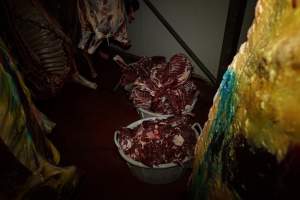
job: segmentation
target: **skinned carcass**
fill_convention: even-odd
[[[191,200],[208,199],[299,199],[300,159],[300,80],[300,0],[259,0],[256,5],[255,16],[251,27],[248,32],[247,41],[243,44],[225,73],[221,84],[216,94],[206,123],[196,145],[193,173],[191,181]]]
[[[79,180],[78,171],[74,166],[66,167],[59,167],[60,155],[58,151],[47,136],[56,125],[51,121],[42,113],[35,106],[31,98],[31,94],[26,86],[18,69],[18,63],[11,54],[10,50],[0,36],[0,161],[1,165],[0,176],[0,200],[28,200],[37,199],[66,200],[71,199],[73,194],[76,190]]]
[[[81,25],[81,39],[78,46],[82,49],[86,51],[90,54],[93,54],[99,46],[105,39],[109,40],[110,39],[117,41],[120,45],[125,47],[129,45],[129,41],[128,37],[126,21],[126,11],[124,1],[120,0],[110,0],[106,1],[96,0],[77,0],[79,20]]]
[[[71,79],[88,87],[96,89],[97,85],[87,80],[79,74],[74,58],[74,52],[71,41],[64,33],[58,23],[54,19],[49,16],[40,3],[36,0],[12,0],[5,3],[8,8],[10,14],[8,14],[11,23],[10,31],[17,48],[17,52],[21,60],[24,67],[21,70],[28,85],[35,97],[40,98],[46,98],[55,95],[63,86],[67,79]]]

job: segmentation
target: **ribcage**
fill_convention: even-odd
[[[55,34],[49,30],[40,28],[31,24],[26,26],[31,28],[29,29],[24,29],[23,36],[29,46],[32,50],[38,57],[40,61],[42,69],[49,73],[59,74],[63,74],[67,65],[67,59],[66,55],[64,51],[63,42],[61,39],[57,38]],[[29,24],[31,23],[26,23]]]
[[[42,14],[40,10],[29,4],[26,9],[21,9],[17,10],[16,24],[17,32],[21,39],[30,58],[22,58],[25,60],[26,66],[22,66],[22,70],[30,88],[36,96],[43,97],[53,96],[63,85],[70,71],[70,65],[68,52],[66,49],[63,39],[57,35],[46,17]]]

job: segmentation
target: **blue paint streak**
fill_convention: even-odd
[[[224,75],[219,90],[219,101],[215,118],[210,128],[208,141],[211,141],[210,145],[205,153],[204,159],[199,168],[198,173],[194,180],[193,187],[192,191],[193,195],[192,199],[198,200],[199,199],[208,199],[209,188],[211,181],[213,181],[215,177],[222,175],[222,153],[224,144],[230,140],[231,136],[228,131],[229,128],[234,118],[236,109],[236,103],[234,95],[236,88],[236,73],[229,68]]]
[[[236,77],[235,72],[231,70],[227,70],[223,77],[223,79],[220,88],[220,101],[218,107],[218,109],[215,121],[211,129],[215,129],[215,131],[219,132],[223,132],[227,130],[231,124],[233,118],[235,114],[235,110],[236,106],[233,100],[236,83]]]

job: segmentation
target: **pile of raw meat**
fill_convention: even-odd
[[[181,165],[188,159],[192,158],[195,144],[196,142],[196,136],[191,127],[191,117],[186,115],[178,117],[178,116],[162,120],[146,121],[134,129],[124,128],[120,129],[119,142],[121,148],[125,154],[134,160],[142,163],[150,167],[157,166],[161,164],[174,163]]]
[[[184,54],[175,54],[167,63],[164,57],[143,57],[138,62],[128,65],[118,56],[113,59],[121,66],[123,74],[121,78],[121,84],[125,85],[133,82],[133,88],[130,97],[136,107],[145,109],[156,113],[167,114],[181,114],[190,108],[194,99],[198,93],[197,88],[193,81],[191,80],[192,64]]]
[[[113,59],[121,68],[122,76],[121,74],[120,83],[124,88],[128,85],[133,84],[139,77],[143,79],[146,79],[150,77],[150,73],[152,68],[157,65],[166,62],[166,58],[161,56],[146,57],[142,57],[136,62],[130,64],[126,64],[126,62],[118,55],[116,55]]]

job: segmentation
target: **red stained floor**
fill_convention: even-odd
[[[43,102],[39,102],[40,109],[46,113],[51,120],[55,121],[57,125],[51,137],[52,140],[61,153],[62,159],[62,165],[76,165],[83,175],[82,181],[77,194],[77,199],[81,200],[108,199],[112,200],[116,199],[147,200],[165,200],[169,199],[176,200],[186,199],[188,173],[179,180],[173,183],[164,185],[153,185],[140,182],[136,178],[132,176],[126,164],[118,154],[117,150],[113,142],[113,135],[115,130],[119,128],[139,119],[139,116],[128,99],[127,95],[121,88],[114,92],[113,89],[119,78],[118,68],[113,64],[106,62],[97,62],[99,88],[96,90],[92,90],[73,83],[67,84],[61,93],[55,98]],[[198,121],[202,124],[206,121],[208,110],[212,101],[212,93],[210,88],[206,84],[199,82],[201,93],[195,111]]]

